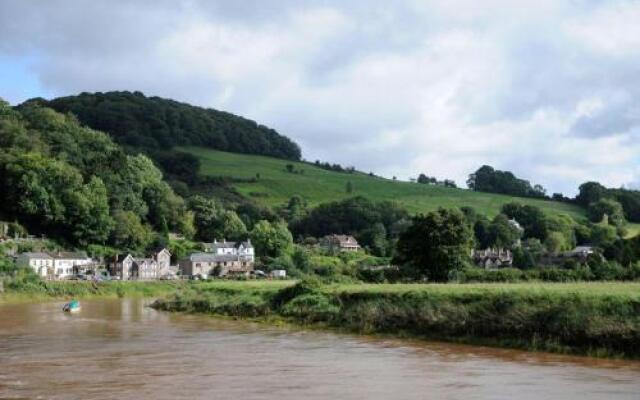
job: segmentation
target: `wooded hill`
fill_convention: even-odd
[[[48,101],[39,97],[26,103],[35,102],[61,112],[74,114],[82,124],[110,134],[116,142],[123,145],[152,150],[166,150],[177,145],[193,145],[237,153],[256,154],[291,160],[299,160],[301,156],[300,147],[291,140],[272,129],[245,118],[233,114],[212,109],[208,109],[158,97],[147,97],[140,92],[112,92],[82,93],[76,96],[61,97]]]

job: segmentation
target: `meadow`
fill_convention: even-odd
[[[248,180],[260,177],[254,181],[233,183],[234,188],[243,195],[267,206],[278,206],[284,204],[295,194],[304,198],[311,207],[325,202],[338,200],[358,195],[362,195],[374,200],[391,200],[403,206],[411,213],[427,212],[442,207],[453,207],[470,206],[491,217],[499,213],[503,204],[515,201],[537,206],[551,213],[561,213],[568,214],[575,218],[586,218],[584,210],[577,206],[565,203],[535,199],[513,197],[504,195],[475,192],[469,190],[391,180],[358,172],[349,174],[326,170],[309,163],[295,162],[261,156],[228,153],[199,147],[184,147],[179,149],[197,156],[201,162],[201,173],[205,175],[237,178]],[[286,164],[293,164],[295,172],[287,172]],[[352,192],[348,193],[346,189],[348,181],[352,184]]]

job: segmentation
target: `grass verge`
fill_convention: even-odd
[[[154,306],[158,309],[170,311],[199,312],[247,318],[280,319],[300,324],[326,326],[361,333],[378,333],[537,350],[615,357],[640,358],[640,283],[514,284],[432,285],[334,285],[324,286],[312,281],[296,283],[260,283],[222,282],[206,283],[185,287],[166,299],[157,301]]]
[[[190,283],[169,281],[157,282],[99,282],[101,283],[72,281],[60,282],[37,281],[17,284],[6,283],[4,287],[4,292],[0,293],[0,304],[5,303],[27,302],[32,301],[45,301],[57,299],[80,298],[119,297],[148,297],[168,295],[186,287]]]

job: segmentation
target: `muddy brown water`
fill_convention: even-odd
[[[276,327],[199,315],[185,315],[159,312],[147,307],[149,300],[138,299],[82,301],[82,311],[75,315],[63,314],[59,303],[0,305],[0,399],[387,399],[640,399],[640,362],[607,360],[428,342],[387,339]]]

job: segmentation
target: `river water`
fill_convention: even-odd
[[[82,312],[74,315],[63,314],[58,303],[8,305],[0,306],[0,399],[361,399],[640,399],[640,362],[603,360],[469,346],[367,337],[269,326],[197,315],[185,315],[159,312],[147,307],[148,299],[82,301]]]

